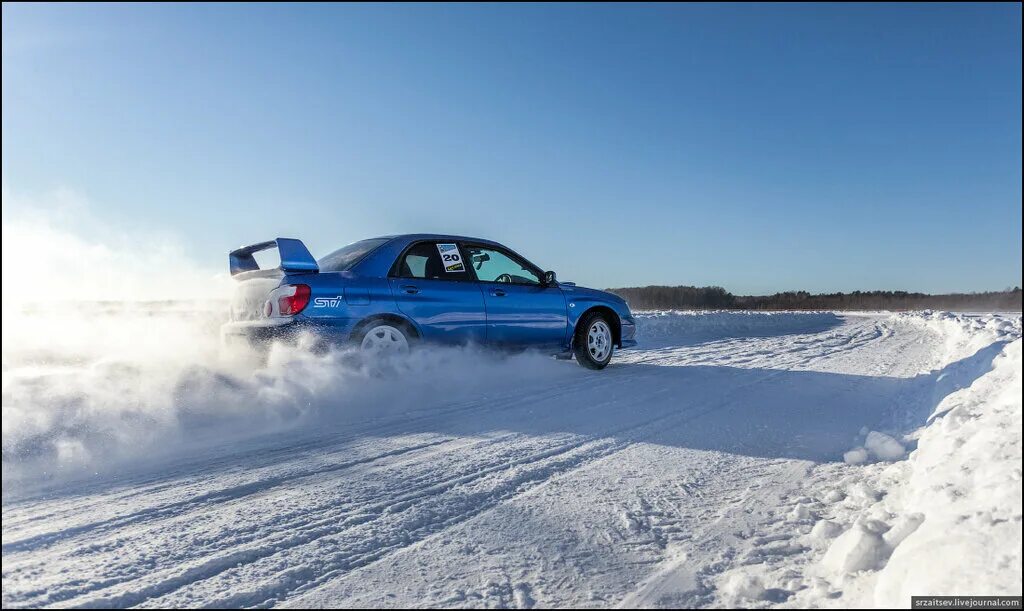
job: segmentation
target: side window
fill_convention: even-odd
[[[469,275],[462,258],[461,251],[457,244],[451,243],[429,242],[421,242],[412,246],[402,255],[397,267],[396,273],[397,277],[415,279],[470,280]]]
[[[522,263],[499,250],[491,248],[470,246],[466,248],[468,259],[480,281],[516,284],[541,285],[541,277],[534,271]]]

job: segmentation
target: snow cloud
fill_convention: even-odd
[[[9,304],[25,305],[26,282],[31,282],[31,303],[36,304],[57,301],[153,300],[179,298],[226,298],[230,284],[226,270],[204,269],[191,260],[182,241],[177,236],[155,228],[129,227],[104,221],[94,215],[88,199],[73,190],[61,188],[39,195],[25,195],[13,192],[5,182],[3,186],[2,240],[3,296],[5,315]]]

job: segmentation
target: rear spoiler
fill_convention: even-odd
[[[274,248],[278,249],[281,262],[280,269],[285,272],[296,272],[315,273],[319,271],[317,262],[302,242],[297,239],[279,237],[277,239],[242,247],[230,252],[229,257],[230,272],[232,276],[245,272],[255,271],[260,269],[253,255],[258,252]]]

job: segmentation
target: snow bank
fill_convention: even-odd
[[[720,339],[744,337],[764,337],[793,334],[816,333],[833,328],[842,323],[841,317],[833,312],[769,312],[747,311],[654,311],[634,313],[637,320],[637,339],[643,348],[692,344]]]
[[[937,354],[947,362],[962,358],[988,346],[995,342],[1020,337],[1022,333],[1022,324],[1020,315],[976,315],[937,311],[924,311],[894,314],[892,318],[895,323],[925,328],[943,338],[944,349]]]
[[[910,596],[956,592],[1021,594],[1022,504],[1022,432],[1021,339],[1008,345],[994,364],[994,370],[967,389],[950,395],[937,410],[946,414],[923,432],[917,449],[909,460],[907,484],[891,491],[886,503],[900,515],[921,515],[922,525],[903,539],[879,575],[874,597],[876,605],[906,605]]]
[[[821,561],[822,570],[843,593],[842,604],[855,606],[906,607],[911,595],[986,594],[1021,595],[1022,450],[1021,339],[1007,343],[989,371],[968,387],[949,394],[936,408],[937,417],[919,432],[918,445],[908,460],[888,465],[865,479],[876,479],[881,498],[854,515],[852,524],[830,544]],[[950,348],[958,351],[981,342],[1019,333],[1019,321],[977,320],[942,314],[925,314],[917,324],[938,326],[951,335]],[[874,449],[860,448],[866,453],[897,456],[896,440],[875,438]],[[822,546],[836,528],[825,524],[811,531]]]

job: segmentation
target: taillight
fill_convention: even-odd
[[[277,293],[278,313],[281,316],[292,316],[298,314],[308,305],[310,298],[311,290],[309,286],[304,284],[282,286],[274,291]]]

